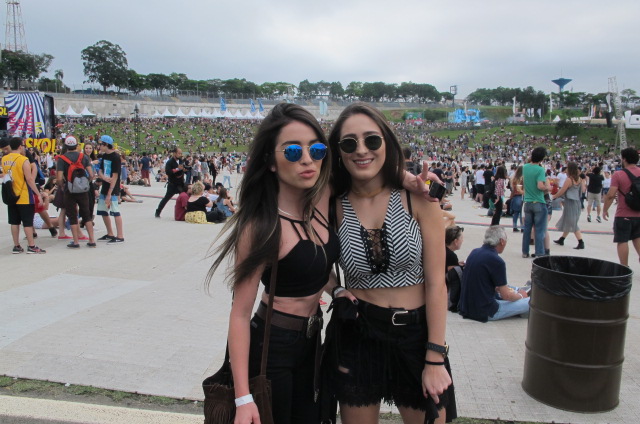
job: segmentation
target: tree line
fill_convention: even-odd
[[[117,44],[102,40],[80,51],[87,83],[99,84],[105,94],[110,88],[119,93],[125,91],[136,95],[150,90],[161,96],[165,94],[175,96],[184,92],[201,97],[244,97],[274,99],[286,97],[295,97],[307,100],[317,99],[378,102],[383,101],[398,101],[414,103],[434,103],[450,101],[455,97],[450,92],[440,92],[431,84],[408,82],[396,83],[351,81],[345,88],[340,81],[330,82],[325,81],[311,82],[306,79],[297,85],[285,82],[267,82],[260,84],[237,78],[225,80],[217,79],[193,80],[183,73],[172,73],[168,75],[157,73],[141,74],[129,68],[125,51]],[[63,82],[64,74],[62,70],[56,70],[53,79],[42,76],[48,69],[53,59],[49,54],[33,54],[3,50],[0,62],[0,80],[15,89],[24,87],[24,81],[44,91],[71,92]],[[500,87],[493,89],[479,88],[467,96],[466,100],[469,105],[511,105],[515,96],[519,107],[547,109],[550,101],[549,95],[530,86],[523,89]],[[606,93],[564,92],[552,95],[555,107],[575,107],[606,103]],[[640,99],[633,89],[625,89],[620,93],[623,104],[638,103]]]

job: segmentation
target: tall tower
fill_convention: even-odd
[[[12,51],[19,51],[28,52],[20,4],[19,0],[6,0],[7,7],[6,12],[6,21],[5,44],[4,49]]]

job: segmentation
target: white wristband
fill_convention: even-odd
[[[341,292],[346,290],[347,289],[341,286],[337,286],[333,289],[332,296],[334,298]]]
[[[252,394],[248,394],[248,395],[243,396],[235,399],[235,403],[236,407],[238,407],[246,404],[253,403],[254,401]]]

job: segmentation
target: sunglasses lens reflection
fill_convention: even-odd
[[[353,138],[345,138],[340,141],[339,145],[341,149],[344,153],[352,153],[356,150],[357,146],[357,140]]]
[[[284,155],[287,160],[291,162],[295,162],[299,160],[302,156],[302,150],[301,146],[297,145],[290,145],[284,149]]]
[[[327,151],[327,146],[321,143],[317,143],[310,146],[309,150],[311,158],[316,161],[321,160],[325,158]]]
[[[378,135],[370,135],[365,138],[364,142],[367,149],[374,151],[374,150],[378,150],[381,146],[382,142],[382,138]]]

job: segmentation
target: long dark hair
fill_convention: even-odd
[[[578,165],[576,162],[569,162],[567,165],[567,176],[571,178],[575,184],[577,182],[580,180],[580,173]]]
[[[507,179],[507,171],[505,167],[503,166],[499,166],[496,171],[495,179]]]
[[[218,238],[228,232],[227,238],[214,250],[213,256],[217,255],[207,275],[207,285],[225,257],[231,253],[237,257],[238,244],[245,231],[250,250],[249,255],[228,272],[227,280],[232,289],[255,271],[256,267],[263,264],[270,265],[274,258],[274,252],[279,252],[280,238],[280,223],[277,200],[279,186],[276,173],[271,170],[275,163],[274,153],[276,140],[283,127],[293,122],[299,122],[311,128],[320,142],[327,144],[325,135],[317,120],[303,107],[293,104],[282,103],[275,106],[269,114],[262,122],[249,149],[246,171],[239,187],[237,212],[229,218]],[[323,161],[318,179],[313,187],[304,192],[303,207],[303,217],[304,225],[310,227],[314,206],[327,186],[331,167],[331,159],[328,155]]]
[[[339,144],[342,127],[347,119],[354,115],[361,114],[365,115],[372,119],[380,129],[385,143],[386,155],[386,159],[382,169],[384,183],[392,188],[402,189],[402,181],[405,167],[403,154],[401,146],[396,136],[382,113],[368,104],[362,103],[354,103],[345,108],[336,121],[329,136],[329,140],[330,152],[332,160],[332,181],[333,193],[338,196],[343,195],[351,189],[351,176],[341,162]]]

